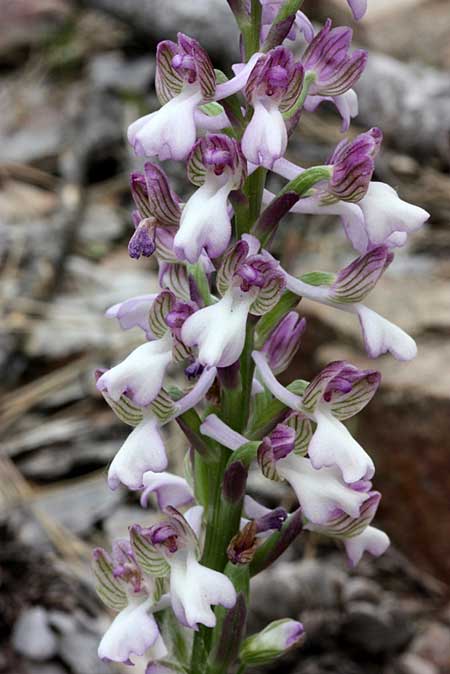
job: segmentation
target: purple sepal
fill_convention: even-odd
[[[336,200],[341,201],[358,202],[364,197],[368,190],[375,166],[374,161],[379,151],[383,136],[381,130],[375,127],[360,135],[352,141],[345,139],[339,143],[327,164],[333,165],[333,174],[328,183],[326,192],[322,198],[322,203],[327,204]]]
[[[142,256],[149,257],[154,253],[156,247],[155,238],[155,229],[156,221],[152,218],[146,218],[140,222],[130,240],[128,246],[128,252],[131,258],[138,259]]]
[[[351,29],[346,27],[332,28],[332,21],[328,18],[323,28],[315,37],[307,48],[302,58],[305,72],[314,72],[315,79],[309,91],[309,95],[338,96],[348,91],[360,77],[365,67],[367,60],[367,52],[363,50],[356,50],[350,55],[349,50],[353,34]]]
[[[336,279],[330,287],[329,294],[330,298],[337,302],[347,304],[355,304],[360,302],[372,291],[383,274],[392,261],[394,256],[390,251],[387,246],[378,246],[367,253],[359,257],[338,273]]]
[[[216,89],[216,80],[213,66],[207,53],[196,40],[182,33],[177,33],[178,43],[168,40],[158,43],[156,58],[156,73],[155,86],[159,100],[164,104],[174,97],[178,95],[186,88],[196,88],[200,90],[204,102],[212,100]]]
[[[241,188],[247,176],[247,167],[239,142],[224,134],[208,134],[196,142],[192,149],[187,161],[187,174],[190,181],[195,185],[202,187],[209,173],[217,178],[222,177],[225,182],[231,178],[232,185],[229,191]]]
[[[279,323],[270,334],[263,347],[262,351],[265,355],[269,365],[274,374],[278,374],[286,370],[300,347],[301,339],[306,327],[306,318],[300,318],[296,311],[290,311]]]

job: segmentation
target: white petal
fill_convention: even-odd
[[[235,298],[230,290],[217,304],[203,308],[189,317],[183,325],[181,333],[183,342],[188,346],[198,346],[199,352],[199,361],[206,366],[226,367],[237,361],[241,354],[244,346],[246,323],[252,297]]]
[[[255,101],[254,108],[254,114],[244,133],[242,140],[242,150],[245,157],[252,163],[265,166],[270,169],[273,166],[274,162],[285,154],[287,145],[287,132],[285,123],[281,114],[277,106],[272,105],[266,107],[261,101]]]
[[[148,471],[160,472],[166,469],[168,463],[164,444],[159,432],[157,420],[152,416],[143,419],[130,434],[114,458],[108,470],[108,485],[114,490],[121,483],[133,490],[142,488],[144,474]]]
[[[148,495],[153,492],[156,494],[159,509],[163,510],[169,505],[176,508],[191,502],[193,498],[193,493],[187,481],[181,477],[168,472],[160,472],[146,471],[143,477],[143,484],[145,489],[141,497],[141,504],[146,505]]]
[[[103,374],[97,382],[97,388],[107,393],[113,400],[118,401],[124,392],[136,404],[143,407],[149,405],[160,391],[167,366],[171,362],[172,356],[170,339],[164,338],[146,343],[138,347],[133,351],[120,363]]]
[[[357,305],[356,308],[363,334],[366,349],[371,358],[375,358],[384,353],[390,352],[396,359],[406,361],[413,359],[417,354],[417,347],[415,341],[405,332],[400,328],[364,305]]]
[[[223,574],[203,566],[196,560],[193,554],[189,553],[186,561],[174,561],[171,568],[170,585],[172,604],[174,610],[180,622],[192,628],[196,628],[199,623],[209,627],[214,627],[216,623],[216,618],[210,606],[219,604],[231,609],[236,600],[236,593],[233,585],[229,579]]]
[[[169,101],[157,111],[138,120],[131,125],[128,130],[128,138],[137,155],[149,157],[158,156],[160,160],[170,159],[185,160],[196,140],[196,130],[194,116],[195,107],[201,102],[201,92],[189,90],[183,92]]]
[[[228,245],[231,237],[231,223],[227,203],[228,196],[231,189],[229,185],[217,185],[207,179],[204,184],[191,196],[184,207],[181,215],[180,224],[174,239],[174,250],[179,258],[196,264],[204,247],[207,251],[210,257],[216,257],[222,254]]]
[[[343,481],[340,472],[337,468],[323,468],[319,470],[314,469],[309,459],[303,458],[292,453],[285,458],[277,462],[277,472],[288,481],[294,490],[305,515],[312,523],[324,524],[335,516],[337,511],[342,511],[354,517],[358,517],[362,503],[369,498],[367,494],[352,489]]]
[[[122,329],[127,330],[137,326],[143,329],[149,339],[154,338],[149,327],[149,313],[154,300],[158,296],[154,293],[149,295],[142,295],[130,298],[109,308],[106,312],[106,316],[117,319]]]
[[[349,484],[359,480],[372,478],[375,470],[372,459],[352,436],[344,424],[327,412],[317,409],[314,416],[317,423],[317,428],[310,442],[308,451],[314,468],[337,466],[342,473],[345,482]]]
[[[416,231],[428,220],[429,214],[423,209],[400,199],[396,191],[387,184],[379,182],[371,182],[367,193],[359,203],[364,215],[367,234],[372,245],[377,245],[385,243],[393,232],[404,232],[408,233]]]
[[[386,533],[374,527],[369,526],[360,534],[354,537],[344,540],[346,551],[352,566],[356,566],[361,559],[365,551],[377,557],[382,555],[386,551],[390,544],[390,540]]]
[[[158,626],[152,614],[146,613],[150,605],[150,599],[138,605],[131,604],[118,614],[101,640],[98,650],[99,658],[116,662],[130,663],[130,656],[134,655],[141,656],[155,643],[159,636]]]

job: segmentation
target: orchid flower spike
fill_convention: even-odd
[[[246,177],[246,164],[239,143],[225,135],[211,134],[199,140],[192,149],[188,160],[187,173],[190,181],[199,188],[190,198],[184,206],[181,216],[179,228],[174,239],[174,250],[179,259],[194,263],[198,261],[204,248],[211,258],[219,257],[228,246],[231,236],[230,210],[228,200],[230,192],[241,187]]]
[[[298,396],[284,387],[277,381],[269,367],[265,356],[260,352],[253,352],[253,358],[263,383],[275,397],[295,412],[299,412],[317,424],[308,446],[308,452],[313,469],[338,467],[346,483],[351,484],[363,479],[370,479],[374,473],[374,466],[372,460],[352,436],[342,421],[355,415],[366,406],[376,392],[380,382],[380,374],[373,370],[360,370],[347,362],[335,362],[328,365],[306,388],[303,396]]]
[[[213,100],[216,89],[216,81],[214,69],[207,53],[196,40],[178,32],[178,43],[167,40],[158,44],[156,59],[156,77],[155,84],[158,97],[162,105],[161,109],[137,120],[128,128],[128,139],[137,155],[149,157],[158,156],[160,160],[171,159],[182,160],[186,158],[195,142],[196,138],[195,111],[198,106]]]
[[[168,654],[153,613],[168,604],[166,598],[161,598],[161,582],[154,578],[145,574],[138,564],[131,546],[128,540],[116,540],[113,544],[112,556],[101,548],[96,548],[93,553],[93,568],[96,580],[96,590],[105,605],[118,613],[116,617],[102,638],[98,650],[99,657],[103,660],[133,665],[132,656],[142,656],[146,654],[155,658],[161,658]]]
[[[198,361],[207,367],[226,367],[236,362],[240,356],[244,346],[248,314],[262,315],[275,306],[284,287],[284,277],[277,262],[264,251],[259,252],[259,242],[249,234],[245,236],[227,252],[217,276],[217,286],[222,298],[218,302],[197,311],[186,320],[181,331],[181,338],[185,345],[198,348]]]
[[[149,563],[155,563],[155,556],[159,558],[158,574],[170,575],[170,598],[173,609],[180,623],[193,629],[198,629],[199,623],[209,627],[215,627],[216,617],[210,606],[219,604],[227,608],[233,607],[236,600],[236,593],[232,582],[223,574],[201,565],[198,560],[200,555],[198,537],[188,521],[188,514],[183,515],[170,505],[166,510],[168,518],[156,524],[149,529],[144,529],[134,526],[134,534],[140,538],[134,539],[144,556],[148,557]]]
[[[247,82],[245,90],[245,95],[254,109],[253,116],[244,133],[242,140],[242,149],[246,159],[256,165],[262,165],[271,169],[274,162],[285,154],[287,143],[287,131],[283,113],[288,113],[296,104],[300,95],[303,83],[304,71],[301,63],[295,62],[291,52],[281,46],[272,50],[259,58]]]

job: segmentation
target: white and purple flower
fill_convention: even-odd
[[[179,226],[174,239],[174,250],[178,258],[196,264],[204,250],[212,258],[220,256],[228,246],[232,232],[230,207],[228,203],[230,191],[241,188],[246,177],[246,164],[239,143],[225,135],[211,134],[199,140],[192,149],[189,156],[187,169],[189,180],[199,188],[189,199],[182,210]]]

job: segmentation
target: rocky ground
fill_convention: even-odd
[[[130,521],[152,521],[152,511],[142,511],[131,495],[107,490],[104,472],[126,431],[94,392],[93,369],[117,360],[140,340],[138,334],[122,333],[102,315],[106,307],[127,297],[152,291],[156,286],[153,261],[131,262],[125,248],[131,228],[128,174],[135,163],[124,142],[124,129],[135,116],[156,105],[153,88],[155,42],[181,28],[204,41],[224,68],[236,47],[223,0],[202,0],[192,4],[165,0],[21,0],[5,4],[0,32],[0,492],[0,674],[101,674],[111,670],[96,660],[96,643],[109,618],[94,594],[88,566],[91,548],[125,532]],[[385,494],[379,520],[394,540],[392,550],[379,561],[365,560],[356,571],[348,571],[342,552],[315,539],[301,540],[280,565],[255,579],[251,629],[288,614],[302,619],[309,634],[302,650],[266,671],[295,674],[444,674],[450,673],[450,551],[448,495],[450,488],[449,392],[450,202],[450,88],[448,39],[449,11],[445,0],[400,0],[394,5],[380,0],[356,34],[359,41],[375,50],[361,88],[361,126],[381,125],[388,139],[377,166],[377,177],[393,184],[403,197],[430,210],[431,223],[398,258],[371,299],[371,305],[409,331],[419,342],[419,358],[406,366],[386,357],[377,362],[383,374],[383,388],[352,429],[377,460],[377,487]],[[332,270],[349,260],[350,251],[336,222],[319,218],[287,219],[276,245],[291,271]],[[288,376],[308,378],[327,360],[344,357],[366,365],[357,328],[346,316],[304,302],[300,308],[310,321],[303,348]],[[339,138],[338,120],[326,109],[319,117],[304,116],[290,156],[304,165],[322,161]],[[167,430],[173,465],[179,462],[183,443],[175,428]],[[340,0],[308,4],[345,21]],[[270,502],[274,497],[263,482],[255,480],[252,489]],[[181,194],[186,188],[180,171],[172,176]],[[276,499],[290,506],[291,494],[281,490]],[[216,22],[210,21],[214,8],[223,13]]]

